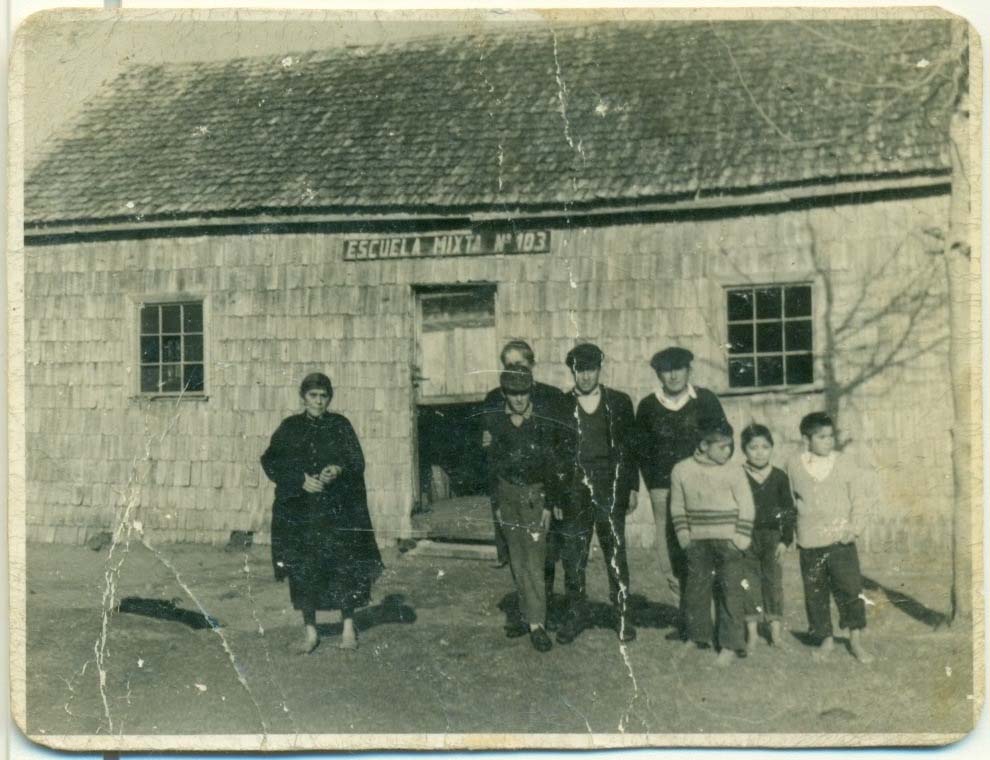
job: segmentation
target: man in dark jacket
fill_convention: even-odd
[[[561,507],[555,500],[560,488],[551,487],[560,480],[567,459],[565,449],[559,445],[560,426],[539,415],[531,400],[532,376],[526,367],[515,367],[502,371],[500,381],[505,399],[501,408],[485,412],[485,428],[491,437],[487,451],[491,492],[496,495],[496,517],[505,535],[513,577],[520,600],[520,619],[510,621],[506,628],[506,636],[513,637],[529,634],[533,647],[542,652],[549,650],[552,645],[546,631],[546,598],[544,576],[547,534],[550,527],[552,511]]]
[[[701,429],[727,419],[716,395],[709,390],[691,385],[690,378],[693,355],[689,350],[678,347],[669,347],[655,354],[649,362],[659,381],[659,390],[642,399],[638,406],[636,418],[640,436],[640,469],[649,492],[656,529],[656,537],[662,572],[670,588],[683,602],[686,577],[686,558],[677,541],[669,519],[669,500],[671,471],[676,463],[692,456],[698,444]]]
[[[636,426],[630,396],[599,384],[604,354],[596,345],[585,343],[577,346],[568,353],[566,360],[574,379],[574,388],[567,396],[567,417],[572,428],[574,452],[570,502],[563,510],[563,552],[568,603],[568,615],[557,635],[558,643],[570,643],[581,631],[585,622],[586,590],[586,572],[592,535],[596,534],[603,553],[610,587],[610,599],[617,612],[617,632],[621,642],[631,642],[636,635],[628,609],[629,577],[625,538],[625,517],[636,508],[639,478],[636,460]]]
[[[548,420],[559,421],[565,406],[565,396],[558,388],[533,380],[530,398],[535,414]],[[527,342],[516,339],[506,343],[501,352],[500,358],[503,368],[524,367],[532,373],[535,362],[535,353]],[[554,519],[547,537],[546,591],[548,600],[552,600],[556,564],[561,554],[561,539],[558,522]],[[485,428],[485,420],[490,418],[484,413],[502,409],[506,401],[501,386],[490,390],[483,403],[482,426],[482,446],[486,448],[491,444],[491,432]],[[508,552],[505,537],[499,522],[494,516],[497,506],[497,493],[491,492],[490,496],[492,504],[497,561],[496,568],[508,565]],[[556,620],[551,619],[551,627],[555,627]]]

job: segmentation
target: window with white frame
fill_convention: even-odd
[[[204,357],[204,325],[202,300],[185,302],[145,303],[140,305],[140,328],[139,351],[140,373],[140,392],[144,394],[203,394],[205,390]]]
[[[732,287],[726,289],[729,387],[740,389],[806,385],[814,383],[812,285],[805,283]]]

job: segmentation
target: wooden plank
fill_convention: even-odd
[[[480,544],[468,544],[441,542],[425,539],[417,542],[414,548],[407,552],[407,556],[415,556],[460,559],[469,559],[487,561],[491,562],[497,560],[497,553],[494,545]]]

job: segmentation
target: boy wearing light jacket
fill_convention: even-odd
[[[873,660],[862,644],[861,632],[866,626],[865,605],[862,595],[862,578],[855,540],[861,533],[862,506],[859,502],[864,498],[864,485],[853,462],[834,451],[835,435],[833,420],[826,413],[817,412],[805,416],[800,423],[800,430],[808,450],[788,464],[788,472],[797,512],[797,542],[800,548],[800,561],[810,636],[819,643],[817,658],[828,656],[834,648],[831,612],[831,597],[835,598],[839,613],[839,627],[850,630],[849,649],[860,662],[867,663]]]

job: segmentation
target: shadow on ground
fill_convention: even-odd
[[[637,627],[657,629],[675,628],[678,621],[678,609],[672,605],[660,602],[652,602],[642,595],[632,594],[629,601],[633,625]],[[584,629],[603,629],[614,630],[618,624],[617,611],[613,605],[598,601],[588,601],[584,608],[585,620]],[[563,621],[567,613],[568,605],[566,598],[558,594],[552,594],[547,603],[548,630],[556,630]],[[518,594],[512,591],[505,594],[497,603],[497,607],[505,616],[506,626],[521,618]]]
[[[411,624],[416,622],[417,616],[414,608],[405,603],[405,597],[401,594],[390,594],[383,598],[380,604],[355,611],[354,623],[358,630],[366,631],[380,625],[393,624]],[[342,631],[342,622],[333,624],[318,624],[317,629],[320,634],[326,636],[340,635]]]
[[[948,624],[950,618],[945,614],[931,609],[912,596],[888,587],[864,575],[863,580],[863,586],[866,590],[875,591],[880,590],[892,605],[900,611],[917,621],[926,625],[936,630]]]
[[[168,600],[141,598],[132,596],[122,599],[117,609],[121,613],[132,614],[167,621],[180,623],[196,630],[222,627],[219,621],[204,614],[177,606],[174,601]]]

